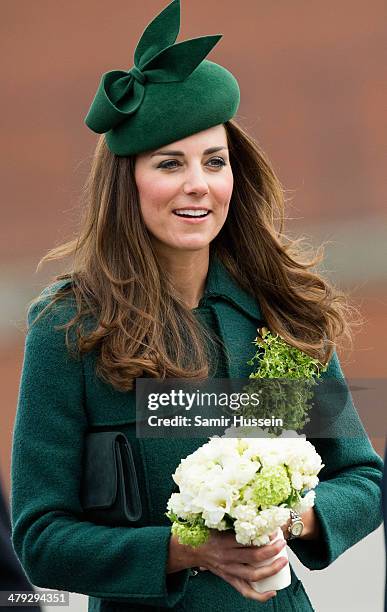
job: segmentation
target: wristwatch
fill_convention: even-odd
[[[287,530],[289,534],[286,540],[291,540],[301,536],[302,532],[304,528],[304,524],[299,514],[293,510],[290,510],[290,524]]]

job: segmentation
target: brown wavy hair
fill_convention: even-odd
[[[66,279],[72,282],[52,294],[49,302],[41,314],[59,300],[70,294],[75,298],[76,315],[61,328],[66,329],[66,344],[70,349],[69,330],[77,330],[76,350],[82,353],[98,348],[97,375],[121,391],[132,390],[134,378],[141,376],[205,379],[211,371],[209,346],[215,341],[177,294],[171,281],[160,266],[141,214],[139,196],[134,176],[135,156],[120,157],[109,151],[103,135],[99,139],[88,176],[81,195],[83,214],[76,238],[52,249],[39,261],[38,268],[45,262],[71,256],[73,260],[69,272],[55,276],[54,281]],[[240,286],[257,299],[268,328],[289,343],[325,364],[331,357],[339,337],[345,337],[352,343],[353,314],[360,314],[349,302],[348,297],[337,289],[313,268],[323,259],[323,246],[308,260],[302,237],[294,241],[283,234],[285,215],[285,192],[268,159],[255,140],[234,119],[225,123],[234,184],[228,216],[222,229],[210,246],[210,257],[217,255]],[[96,323],[90,331],[83,327],[84,316],[91,316]],[[32,303],[41,300],[41,294]]]

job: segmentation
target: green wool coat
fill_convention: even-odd
[[[32,583],[37,586],[89,595],[89,612],[117,612],[173,609],[182,612],[201,612],[208,609],[221,612],[275,611],[288,612],[306,612],[313,609],[302,584],[291,569],[293,583],[265,604],[245,598],[229,584],[209,571],[200,572],[196,575],[189,569],[166,575],[170,524],[165,515],[167,500],[176,487],[171,477],[181,459],[204,443],[207,439],[137,439],[135,432],[135,392],[118,392],[95,376],[96,353],[92,352],[77,360],[68,355],[64,341],[64,332],[53,328],[65,322],[75,313],[75,306],[69,298],[61,307],[42,317],[27,334],[12,446],[11,491],[12,540],[15,551]],[[321,536],[317,541],[294,540],[288,544],[303,564],[312,571],[326,568],[346,550],[378,527],[382,523],[380,487],[383,463],[372,447],[367,437],[312,439],[324,463],[316,493],[315,510],[321,524]],[[132,442],[143,507],[143,517],[132,527],[98,525],[83,519],[80,497],[84,437],[87,430],[122,430]],[[264,323],[257,301],[238,286],[218,260],[210,261],[205,292],[194,313],[225,342],[229,355],[222,354],[217,376],[247,378],[252,368],[245,363],[255,354],[254,340],[257,328]],[[337,427],[345,431],[346,419],[358,419],[349,391],[347,402],[338,419]],[[343,377],[336,352],[324,376]],[[27,314],[30,323],[43,306],[33,305]],[[344,588],[352,589],[349,578]]]

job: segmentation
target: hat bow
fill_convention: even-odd
[[[104,133],[114,128],[133,114],[137,112],[143,101],[148,83],[165,83],[185,80],[202,61],[223,35],[204,36],[175,43],[180,27],[180,0],[174,0],[151,21],[144,31],[135,49],[133,66],[127,71],[121,70],[113,70],[103,74],[97,91],[85,120],[86,125],[96,133]]]

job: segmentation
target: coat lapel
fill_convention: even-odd
[[[218,258],[214,257],[210,262],[204,294],[198,306],[206,306],[212,309],[217,320],[221,338],[227,349],[226,367],[229,378],[247,378],[253,369],[247,363],[257,351],[253,343],[257,335],[257,328],[265,324],[258,302],[254,297],[243,290],[232,277]]]

